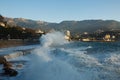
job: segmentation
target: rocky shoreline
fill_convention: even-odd
[[[19,73],[14,69],[12,69],[12,64],[6,60],[7,59],[3,56],[0,56],[0,64],[4,65],[3,66],[3,70],[2,68],[3,72],[0,74],[3,76],[8,76],[13,77],[11,76],[15,76]]]
[[[28,54],[30,54],[30,52],[35,48],[30,48],[32,49],[22,50],[18,50],[17,52],[17,49],[15,53],[14,53],[2,55],[0,55],[0,65],[3,65],[1,69],[2,69],[2,72],[0,72],[0,76],[7,76],[12,77],[17,75],[18,73],[18,71],[11,66],[15,65],[13,64],[8,60],[14,58]],[[9,42],[4,41],[2,42],[6,42],[6,46],[3,47],[6,47],[11,46],[11,47],[15,46],[26,45],[30,45],[30,42],[29,44],[25,44],[24,42],[19,41],[13,42],[15,41],[7,41]],[[2,43],[1,41],[0,43]],[[31,44],[33,44],[32,42]],[[35,43],[34,42],[34,44],[35,44]]]

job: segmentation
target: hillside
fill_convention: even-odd
[[[16,46],[27,45],[38,44],[39,43],[39,39],[42,34],[38,33],[36,33],[36,30],[29,28],[24,28],[20,26],[18,26],[18,25],[14,23],[8,24],[8,23],[2,15],[0,15],[0,48],[11,47]]]
[[[59,24],[59,28],[60,27],[64,29],[66,29],[66,28],[73,32],[82,32],[80,33],[85,32],[90,32],[91,33],[96,31],[100,29],[105,31],[115,29],[120,29],[120,22],[112,20],[105,20],[107,21],[101,20],[86,20],[82,21],[64,21]]]
[[[9,24],[13,25],[17,25],[29,28],[38,29],[38,28],[43,30],[47,32],[48,31],[52,29],[59,30],[63,30],[61,31],[68,30],[69,30],[73,33],[78,33],[87,32],[91,33],[96,31],[100,29],[105,31],[108,30],[116,29],[120,29],[120,22],[113,20],[91,20],[75,21],[64,21],[60,23],[52,23],[41,21],[37,21],[21,18],[6,18],[6,19],[8,23]]]
[[[36,33],[36,30],[29,28],[31,27],[26,28],[23,26],[17,25],[14,20],[15,19],[11,19],[7,21],[6,22],[6,18],[4,18],[4,17],[0,15],[0,38],[1,40],[16,39],[24,39],[22,40],[27,39],[37,39],[35,38],[40,39],[38,38],[42,35],[38,33]],[[9,23],[10,22],[12,23]]]

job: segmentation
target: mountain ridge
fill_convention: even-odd
[[[115,29],[120,29],[120,22],[115,20],[90,20],[74,21],[70,20],[72,21],[63,21],[59,23],[52,23],[43,21],[39,21],[27,19],[21,18],[6,18],[6,19],[8,23],[8,24],[17,25],[24,27],[35,29],[40,29],[46,32],[50,31],[52,29],[63,31],[65,30],[69,30],[73,33],[80,33],[87,32],[91,33],[96,31],[100,29],[105,31]]]

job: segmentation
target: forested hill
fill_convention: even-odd
[[[91,32],[89,33],[94,32],[100,29],[101,30],[107,31],[110,30],[116,29],[120,29],[120,23],[119,21],[111,20],[91,20],[75,21],[65,21],[58,23],[52,23],[48,22],[40,21],[31,20],[22,18],[6,18],[6,19],[8,23],[9,24],[13,25],[17,25],[30,28],[37,29],[39,28],[45,31],[48,31],[52,29],[59,30],[69,30],[73,33],[74,33]]]

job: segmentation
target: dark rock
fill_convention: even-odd
[[[2,69],[4,70],[3,76],[4,75],[12,77],[17,75],[19,73],[17,71],[11,68],[6,68]]]
[[[0,56],[0,64],[3,64],[7,62],[7,60],[2,56]]]
[[[2,72],[3,76],[8,76],[12,77],[17,75],[19,73],[17,71],[11,68],[12,66],[12,64],[5,59],[4,56],[0,56],[0,64],[3,64],[3,72],[4,70],[3,74]]]
[[[12,67],[12,64],[8,62],[5,62],[3,65],[4,68],[8,68]]]

